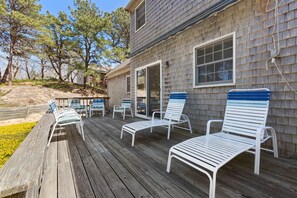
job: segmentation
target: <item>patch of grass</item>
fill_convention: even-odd
[[[31,122],[29,123],[17,124],[5,126],[0,126],[0,169],[14,152],[32,129],[35,126],[36,122]]]

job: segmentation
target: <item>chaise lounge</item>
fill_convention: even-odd
[[[270,93],[269,89],[255,89],[251,90],[232,90],[228,93],[228,97],[224,120],[210,120],[207,124],[207,131],[205,136],[192,138],[176,145],[170,148],[167,166],[167,172],[170,173],[171,161],[173,157],[183,162],[207,175],[210,181],[209,197],[215,197],[216,178],[217,172],[221,167],[238,155],[246,151],[255,154],[254,174],[259,174],[260,162],[260,149],[270,151],[274,153],[274,157],[278,157],[277,142],[275,131],[272,127],[266,127],[266,121],[269,107]],[[221,132],[210,134],[210,125],[214,122],[223,122],[223,124]],[[261,144],[271,138],[272,138],[273,150],[261,148]]]
[[[151,129],[151,134],[152,132],[153,127],[162,126],[168,127],[168,132],[167,139],[171,138],[170,137],[171,128],[174,127],[181,128],[187,130],[189,130],[192,134],[192,130],[189,118],[186,115],[182,114],[184,107],[187,95],[187,93],[185,92],[174,92],[170,94],[169,102],[167,106],[166,112],[154,112],[150,121],[140,121],[123,125],[120,138],[122,139],[124,131],[125,132],[130,133],[132,136],[132,146],[134,146],[135,136],[136,132],[149,128]],[[164,115],[163,119],[162,119],[155,118],[155,114],[160,114],[161,118],[163,113]],[[188,128],[177,126],[178,125],[182,124],[187,122]]]

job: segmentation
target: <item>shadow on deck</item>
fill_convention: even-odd
[[[135,121],[139,119],[129,119],[125,121],[118,119],[113,120],[109,117],[87,119],[84,126],[86,139],[84,143],[74,126],[67,127],[63,133],[56,133],[51,143],[47,155],[45,172],[40,193],[41,197],[145,197],[208,197],[208,190],[209,182],[207,177],[203,174],[177,160],[173,160],[170,175],[166,171],[168,152],[170,147],[197,134],[192,135],[185,131],[174,129],[169,141],[166,137],[168,131],[164,128],[156,128],[152,134],[147,130],[136,134],[135,147],[131,147],[131,136],[125,132],[123,140],[119,139],[121,126],[125,123]],[[276,160],[271,154],[261,153],[261,167],[259,176],[253,174],[254,156],[248,153],[244,153],[233,160],[219,170],[216,192],[217,197],[297,197],[297,164],[296,160],[280,158]]]

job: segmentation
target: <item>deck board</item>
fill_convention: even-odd
[[[178,129],[174,129],[171,135],[171,139],[167,141],[167,129],[158,127],[151,134],[148,129],[136,134],[135,147],[131,147],[131,135],[124,133],[124,138],[120,140],[120,129],[123,124],[139,120],[135,118],[124,120],[107,117],[87,118],[84,125],[86,141],[82,141],[74,126],[67,127],[66,131],[58,135],[58,139],[51,142],[47,160],[52,160],[47,168],[41,192],[44,194],[51,184],[55,184],[50,188],[52,192],[57,190],[56,195],[60,197],[94,197],[208,197],[209,182],[207,177],[203,174],[177,160],[173,160],[170,175],[166,171],[168,152],[171,146],[197,135]],[[297,160],[283,158],[275,159],[272,154],[263,153],[261,157],[261,167],[259,176],[253,174],[254,156],[248,153],[241,154],[219,170],[217,180],[216,197],[297,197]],[[55,172],[59,175],[56,177],[50,176]],[[53,196],[42,196],[46,198]],[[54,160],[56,154],[57,160]]]

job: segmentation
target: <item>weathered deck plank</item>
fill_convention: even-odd
[[[125,123],[134,121],[139,119],[128,119],[124,121],[119,119],[114,120],[109,117],[92,118],[85,120],[85,127],[86,140],[84,143],[73,126],[68,128],[66,136],[58,141],[58,144],[66,140],[67,144],[63,144],[58,149],[68,150],[68,154],[72,176],[67,179],[74,180],[71,184],[75,190],[77,197],[208,197],[208,190],[209,182],[206,176],[192,168],[176,160],[173,161],[171,173],[169,175],[166,170],[168,151],[171,146],[196,135],[192,135],[182,130],[174,129],[170,141],[166,138],[167,130],[162,128],[156,128],[153,133],[149,133],[149,130],[141,132],[136,135],[136,142],[135,147],[131,147],[131,137],[126,134],[122,140],[119,138],[121,126]],[[297,197],[297,182],[295,178],[297,177],[297,171],[296,160],[282,158],[276,159],[270,154],[263,153],[261,157],[261,167],[259,176],[253,174],[254,156],[247,153],[237,157],[218,171],[217,192],[217,197]],[[63,182],[62,178],[57,178],[58,187],[59,183]],[[62,168],[69,169],[66,167],[58,167],[62,172]]]

